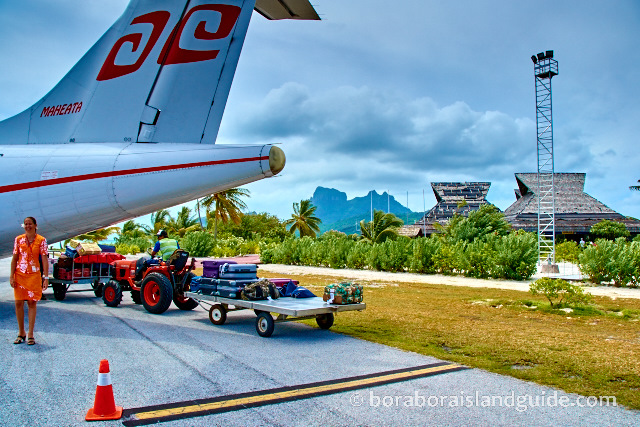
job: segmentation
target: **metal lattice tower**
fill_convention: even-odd
[[[537,172],[538,186],[537,190],[538,212],[538,243],[539,259],[555,265],[555,209],[553,135],[552,106],[552,90],[551,81],[553,76],[558,75],[558,63],[553,58],[553,51],[548,51],[540,53],[531,57],[534,64],[534,69],[536,93],[537,150]]]

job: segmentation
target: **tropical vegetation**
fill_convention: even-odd
[[[391,213],[385,213],[380,210],[375,210],[372,221],[367,222],[364,220],[360,221],[360,230],[362,238],[367,241],[373,243],[383,243],[388,239],[397,237],[397,229],[403,225],[403,221],[395,215]]]
[[[297,232],[302,237],[310,237],[315,238],[319,230],[319,225],[321,220],[314,215],[317,208],[312,204],[310,200],[302,200],[301,202],[292,204],[294,212],[291,217],[291,218],[285,221],[285,226],[289,226],[289,231],[292,235]]]

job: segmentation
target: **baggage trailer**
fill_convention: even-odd
[[[124,259],[125,257],[119,254],[113,253],[104,253],[100,254],[79,256],[75,258],[59,258],[53,261],[53,277],[48,281],[53,288],[54,298],[59,301],[64,300],[67,292],[80,292],[92,290],[96,297],[101,297],[104,288],[104,284],[110,280],[113,273],[113,265],[110,264],[116,260]],[[81,289],[69,291],[70,285],[89,285],[93,289]]]
[[[360,311],[366,308],[366,303],[342,304],[327,304],[321,297],[303,298],[281,297],[277,299],[251,301],[227,298],[193,292],[185,292],[185,296],[194,299],[202,305],[209,305],[209,320],[216,325],[224,325],[228,312],[248,309],[253,310],[257,316],[255,325],[257,333],[262,337],[268,337],[272,335],[276,323],[315,318],[319,328],[328,329],[333,325],[335,314],[346,311]],[[274,319],[271,313],[279,315]]]

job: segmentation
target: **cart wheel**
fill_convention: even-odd
[[[131,291],[131,295],[132,299],[135,304],[140,304],[142,303],[140,291],[132,290]]]
[[[54,297],[57,301],[61,301],[65,299],[67,288],[65,284],[56,283],[54,284],[53,285],[53,289]]]
[[[110,280],[104,287],[102,294],[102,298],[105,304],[110,307],[117,307],[122,300],[122,290],[118,282],[114,280]]]
[[[173,290],[169,279],[165,276],[159,273],[149,273],[142,282],[141,291],[142,303],[147,311],[154,314],[160,314],[166,311],[169,307],[171,303],[173,295]]]
[[[333,325],[334,321],[334,314],[332,313],[326,313],[324,314],[320,314],[316,316],[316,321],[318,325],[321,329],[328,329]]]
[[[98,283],[95,284],[93,288],[95,296],[99,298],[102,297],[104,284],[98,282]]]
[[[209,318],[211,322],[215,325],[222,325],[225,323],[227,316],[227,311],[221,304],[216,304],[210,307],[209,314]]]
[[[260,312],[256,320],[256,330],[258,334],[262,337],[269,337],[273,334],[275,324],[273,318],[270,313],[264,312]]]

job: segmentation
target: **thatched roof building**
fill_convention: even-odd
[[[412,225],[406,225],[399,230],[399,234],[410,237],[427,236],[438,232],[438,228],[434,224],[445,225],[456,213],[467,217],[470,212],[478,210],[483,205],[489,203],[486,199],[491,183],[489,182],[439,182],[437,183],[431,183],[437,202],[437,204],[426,213],[423,218]]]
[[[588,234],[591,226],[605,219],[624,223],[632,234],[640,234],[640,222],[623,216],[588,194],[584,192],[585,173],[555,173],[554,178],[555,202],[555,222],[556,234],[575,235],[583,235]],[[516,201],[504,211],[505,218],[514,228],[537,232],[537,219],[538,209],[536,192],[537,188],[537,173],[516,173],[515,176],[518,187],[515,191]]]

